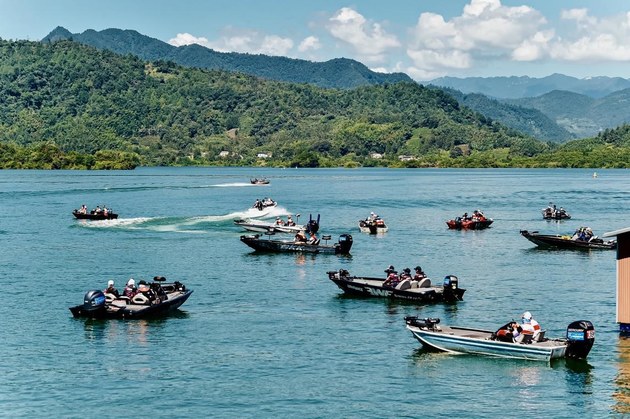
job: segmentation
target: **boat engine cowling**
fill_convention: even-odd
[[[340,236],[338,244],[339,244],[339,253],[344,254],[350,253],[349,252],[353,243],[353,239],[351,235],[349,234],[342,234]]]
[[[458,286],[459,282],[458,277],[457,277],[453,275],[446,275],[444,279],[443,286],[445,290],[450,289],[450,290],[454,290],[458,289]]]
[[[408,325],[431,330],[435,330],[436,325],[440,323],[440,318],[419,318],[416,316],[408,316],[404,318]]]
[[[566,335],[568,343],[565,356],[568,358],[585,359],[593,346],[595,338],[595,330],[593,325],[590,321],[580,320],[581,321],[576,321],[568,325]]]
[[[102,308],[105,306],[106,298],[104,294],[101,290],[91,290],[86,293],[84,297],[84,302],[83,306],[84,310],[94,311]]]

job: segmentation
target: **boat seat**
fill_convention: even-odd
[[[110,303],[114,301],[116,298],[116,296],[114,294],[110,293],[105,293],[106,302]]]
[[[532,342],[533,335],[524,333],[520,335],[519,339],[519,343],[524,344],[531,344]]]
[[[151,302],[150,301],[144,294],[138,293],[140,294],[137,294],[133,297],[132,302],[135,304],[150,305]]]
[[[411,288],[418,288],[418,282],[417,280],[413,280],[410,282]]]
[[[535,341],[538,342],[543,342],[546,340],[545,336],[546,330],[541,330],[537,336],[536,337]]]
[[[405,279],[399,283],[395,288],[395,289],[400,290],[405,290],[411,288],[411,282],[409,279]]]
[[[431,282],[429,278],[425,278],[418,282],[418,287],[421,288],[429,287],[431,286]]]

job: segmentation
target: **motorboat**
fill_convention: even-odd
[[[266,185],[270,183],[270,182],[268,179],[264,178],[252,178],[254,179],[250,179],[251,184],[258,185]]]
[[[359,227],[361,232],[366,233],[373,234],[384,233],[388,231],[388,228],[383,219],[379,218],[374,218],[369,217],[363,220],[359,220]]]
[[[551,247],[577,249],[616,249],[617,245],[616,240],[606,241],[596,236],[581,238],[578,232],[584,228],[580,228],[574,235],[561,235],[557,234],[549,235],[541,234],[537,231],[520,230],[520,234],[533,243],[541,247]]]
[[[384,286],[385,279],[380,278],[351,276],[348,271],[344,269],[327,272],[329,279],[347,294],[352,295],[371,297],[382,297],[398,299],[417,302],[454,302],[463,300],[465,289],[459,288],[459,281],[457,277],[453,275],[446,275],[443,282],[440,286],[431,285],[430,278],[425,278],[421,280],[413,280],[405,279],[400,282],[394,287]]]
[[[192,294],[193,290],[187,289],[185,285],[178,281],[171,283],[166,283],[164,277],[154,277],[153,282],[147,284],[147,292],[140,292],[131,298],[105,293],[100,290],[92,290],[87,292],[84,297],[84,304],[69,308],[73,316],[78,318],[109,319],[132,319],[162,316],[180,307]]]
[[[570,219],[571,217],[569,213],[565,209],[561,207],[559,209],[551,202],[548,207],[542,209],[542,213],[543,219],[548,220],[559,220]]]
[[[290,225],[282,221],[278,216],[275,222],[267,222],[258,220],[244,219],[238,219],[234,220],[234,224],[239,226],[248,231],[260,233],[278,233],[295,234],[299,232],[311,233],[316,234],[319,229],[319,214],[317,220],[313,220],[312,215],[306,225],[300,225],[296,224]]]
[[[439,326],[440,320],[431,318],[405,317],[406,327],[419,342],[426,348],[434,350],[459,354],[471,354],[497,357],[544,361],[561,358],[585,359],[593,346],[595,338],[595,330],[593,325],[590,321],[584,320],[575,321],[568,325],[566,332],[566,338],[547,338],[544,331],[538,334],[536,341],[529,334],[521,334],[516,340],[509,330],[511,322],[494,331],[471,328],[450,326]]]
[[[481,219],[464,219],[460,217],[456,217],[455,219],[448,220],[446,223],[449,229],[453,229],[462,230],[460,229],[469,230],[479,230],[487,228],[493,223],[493,219],[489,218]]]
[[[252,207],[258,209],[259,211],[263,211],[265,209],[277,206],[277,202],[270,198],[265,198],[261,200],[257,199]]]
[[[93,210],[89,212],[82,212],[76,209],[72,213],[76,219],[97,220],[109,220],[118,218],[118,214],[114,213],[110,210],[106,211],[97,211]]]
[[[314,241],[283,240],[260,237],[262,236],[258,234],[254,235],[244,235],[239,237],[243,243],[257,251],[264,252],[296,252],[315,253],[338,254],[349,254],[353,241],[352,236],[348,234],[342,234],[337,243],[328,244],[328,241],[331,240],[331,236],[325,235]],[[267,233],[270,237],[273,233]],[[321,243],[322,239],[326,243]]]

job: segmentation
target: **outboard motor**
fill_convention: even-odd
[[[457,277],[453,275],[446,275],[444,279],[443,286],[445,291],[448,290],[454,290],[458,289],[458,281],[459,281]]]
[[[353,239],[351,235],[349,234],[342,234],[339,239],[338,245],[339,243],[338,251],[337,253],[343,254],[347,254],[349,253],[353,243]]]
[[[595,330],[593,324],[589,321],[581,320],[571,323],[567,328],[567,339],[568,343],[565,355],[568,358],[581,359],[585,359],[593,346],[595,338]]]
[[[86,311],[97,311],[105,307],[106,298],[104,294],[101,290],[91,290],[86,293],[84,297],[84,301],[83,308]]]

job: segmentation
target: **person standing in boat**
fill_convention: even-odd
[[[102,292],[105,294],[111,294],[118,298],[120,297],[120,293],[119,292],[114,286],[114,282],[113,280],[109,280],[107,284],[107,288]]]

